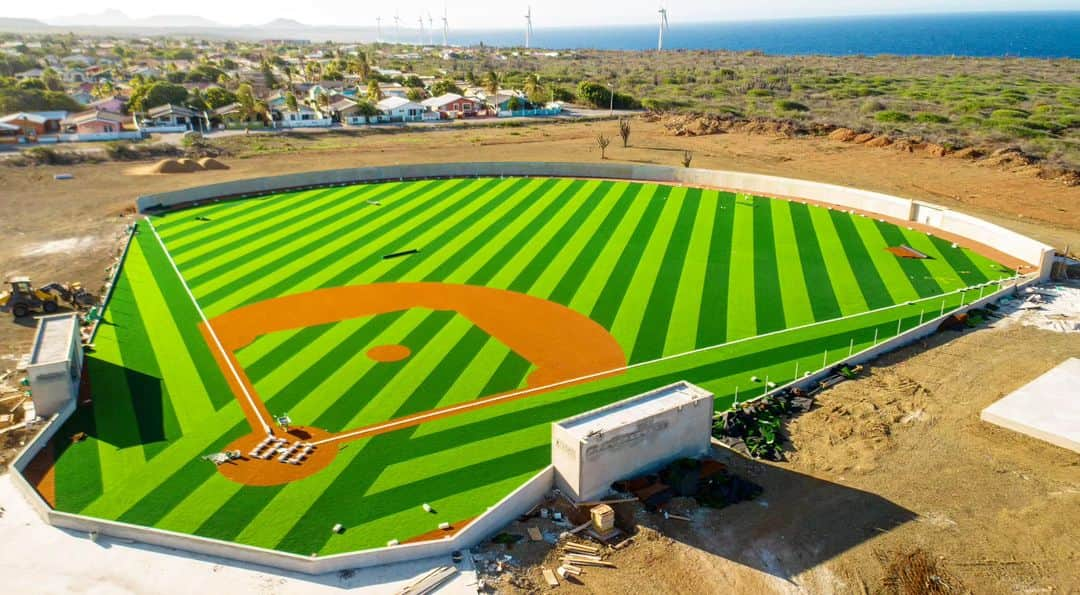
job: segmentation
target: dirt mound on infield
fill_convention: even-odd
[[[200,168],[206,170],[226,170],[231,169],[227,165],[211,157],[205,157],[197,161]]]

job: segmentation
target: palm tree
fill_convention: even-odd
[[[488,102],[493,108],[497,112],[499,108],[498,105],[498,93],[500,89],[501,83],[498,73],[493,70],[486,75],[484,82],[484,90],[489,93]]]
[[[367,98],[373,103],[379,102],[382,98],[382,93],[378,81],[373,79],[368,82],[367,93]]]
[[[530,73],[526,78],[524,84],[524,91],[529,100],[534,103],[540,103],[540,101],[535,100],[539,97],[541,89],[538,75],[534,73]]]
[[[298,101],[294,93],[289,92],[285,97],[286,105],[289,110],[296,113],[299,109]]]

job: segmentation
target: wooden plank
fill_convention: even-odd
[[[543,536],[541,532],[538,528],[534,527],[528,527],[527,530],[529,536],[532,541],[538,542],[543,540]]]
[[[548,568],[544,568],[542,571],[545,580],[550,587],[559,587],[559,582],[554,572]]]
[[[589,554],[596,554],[600,552],[600,547],[572,542],[567,542],[563,544],[564,548],[578,551]]]

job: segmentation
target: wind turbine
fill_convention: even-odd
[[[418,17],[419,27],[419,45],[424,45],[424,39],[425,41],[424,32],[424,21],[423,16]]]
[[[442,17],[443,31],[443,46],[448,48],[448,25],[447,10],[444,4],[444,16]]]
[[[660,21],[659,24],[658,52],[663,50],[664,35],[668,30],[668,14],[666,9],[661,4],[661,6],[658,12]]]
[[[527,14],[525,16],[526,23],[525,46],[526,49],[529,49],[531,45],[531,39],[533,31],[531,13],[531,6],[528,6],[527,10]]]
[[[428,45],[434,45],[433,30],[433,20],[430,11],[428,11]]]
[[[377,16],[379,17],[376,17],[377,27],[377,36],[376,41],[380,43],[381,43],[382,39],[381,32],[381,16]]]
[[[396,12],[394,18],[395,32],[394,43],[398,44],[400,40],[400,20],[399,16]]]

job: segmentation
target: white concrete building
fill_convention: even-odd
[[[688,382],[682,381],[552,424],[552,458],[557,486],[577,501],[593,500],[606,494],[613,482],[652,471],[678,458],[702,456],[710,449],[714,395]]]
[[[78,316],[75,312],[38,317],[38,326],[27,370],[36,415],[43,418],[49,418],[77,398],[83,357]]]

